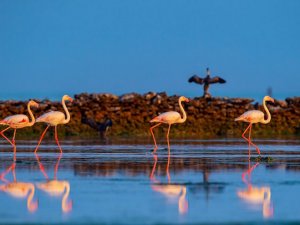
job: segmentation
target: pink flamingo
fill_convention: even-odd
[[[31,126],[35,123],[35,118],[31,110],[31,106],[36,107],[40,106],[35,101],[31,100],[30,100],[27,105],[28,112],[31,118],[31,120],[30,122],[28,116],[24,115],[25,114],[20,114],[9,116],[2,120],[0,122],[1,125],[5,125],[8,126],[8,127],[1,131],[0,134],[14,147],[14,151],[16,151],[15,144],[16,129],[18,129]],[[4,132],[11,128],[14,129],[14,132],[13,137],[11,142],[4,134]]]
[[[151,185],[152,190],[156,192],[160,193],[170,199],[178,198],[178,210],[180,214],[184,214],[188,212],[188,202],[186,197],[187,191],[187,189],[185,185],[173,184],[171,183],[171,179],[169,171],[170,159],[170,154],[168,154],[168,160],[166,169],[166,173],[168,178],[168,183],[166,184],[160,182],[156,180],[155,176],[155,172],[158,159],[156,154],[154,154],[154,163],[150,177],[151,182],[152,181],[156,183]]]
[[[186,113],[182,105],[182,101],[187,102],[189,102],[189,99],[183,96],[181,96],[178,101],[180,109],[183,115],[183,118],[178,112],[172,111],[171,111],[163,113],[156,117],[151,120],[150,123],[156,122],[157,124],[151,127],[150,130],[151,133],[154,141],[155,146],[153,154],[154,153],[155,153],[158,147],[157,146],[155,138],[153,131],[154,128],[159,126],[163,123],[167,124],[169,125],[166,138],[167,136],[168,149],[170,149],[169,139],[169,135],[170,129],[172,124],[177,123],[183,123],[186,121],[187,117]]]
[[[271,203],[271,188],[268,186],[253,186],[251,182],[251,174],[253,171],[259,164],[258,162],[250,168],[250,162],[249,160],[248,168],[249,169],[242,173],[242,178],[243,182],[247,185],[247,187],[243,189],[239,189],[237,192],[238,197],[248,203],[252,205],[262,206],[262,210],[263,216],[264,218],[268,218],[272,217],[274,213],[272,201]],[[248,178],[247,180],[247,176],[248,174]]]
[[[256,149],[259,155],[260,155],[260,151],[258,147],[259,146],[257,146],[251,142],[251,132],[252,124],[255,123],[261,123],[266,124],[270,122],[271,120],[271,115],[266,105],[266,101],[270,101],[274,103],[274,99],[268,96],[265,96],[263,99],[263,106],[267,114],[267,119],[264,119],[264,114],[262,111],[258,110],[251,110],[246,112],[234,120],[237,121],[242,121],[250,123],[242,135],[242,136],[249,144],[249,151],[248,149],[249,161],[250,159],[250,145],[253,145]],[[249,138],[247,138],[244,136],[245,134],[249,129]]]
[[[34,152],[36,153],[41,142],[48,129],[50,126],[54,126],[55,130],[55,139],[57,144],[59,148],[61,153],[62,153],[62,150],[59,143],[57,133],[57,125],[61,124],[65,124],[69,122],[70,120],[70,115],[65,103],[65,101],[73,101],[73,99],[67,95],[64,95],[62,98],[62,104],[67,116],[65,119],[65,114],[59,111],[52,111],[48,112],[37,118],[36,122],[43,122],[47,124],[49,124],[48,125],[42,134],[39,141],[37,146]]]
[[[69,181],[65,180],[58,180],[57,177],[57,173],[59,165],[62,156],[61,152],[57,160],[54,171],[54,179],[49,179],[49,178],[39,157],[38,154],[35,154],[37,160],[40,168],[41,173],[42,172],[46,179],[46,180],[47,181],[36,184],[37,188],[47,193],[51,196],[62,196],[62,200],[61,204],[62,210],[65,213],[69,212],[72,210],[73,202],[72,200],[68,200],[70,192],[70,185]]]
[[[21,182],[17,181],[15,171],[15,167],[16,165],[15,160],[10,167],[0,174],[0,180],[1,180],[6,184],[1,184],[0,187],[0,192],[4,192],[15,198],[26,198],[27,200],[27,207],[30,212],[34,212],[37,210],[38,206],[38,202],[37,200],[33,200],[35,192],[35,187],[33,183],[29,182]],[[13,181],[9,181],[5,179],[5,177],[11,170],[14,179]]]

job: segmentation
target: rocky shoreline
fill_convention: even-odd
[[[169,96],[165,93],[156,93],[150,92],[142,95],[131,93],[120,96],[109,94],[94,94],[82,93],[74,96],[74,103],[67,103],[71,116],[71,121],[67,125],[59,127],[59,134],[69,136],[97,136],[99,132],[82,122],[83,118],[89,118],[99,123],[108,117],[113,123],[109,136],[147,137],[150,136],[149,129],[150,125],[149,121],[155,116],[162,112],[173,110],[179,111],[178,100],[178,96]],[[187,121],[183,124],[174,125],[170,135],[173,137],[209,138],[224,137],[238,137],[246,127],[246,124],[241,122],[234,122],[234,118],[240,115],[247,110],[256,109],[263,110],[262,106],[252,99],[244,98],[213,98],[209,99],[199,98],[192,98],[190,102],[184,104],[188,117]],[[272,117],[270,124],[264,125],[260,124],[256,124],[253,130],[255,136],[259,135],[263,137],[275,137],[289,135],[300,135],[300,97],[294,97],[279,101],[275,100],[275,104],[268,104]],[[10,100],[8,101],[0,101],[0,119],[10,115],[23,113],[27,115],[27,102]],[[53,102],[48,100],[36,101],[40,103],[39,109],[33,109],[34,114],[38,116],[43,113],[52,110],[63,110],[60,102]],[[31,128],[27,128],[17,133],[21,136],[28,136],[40,134],[45,126],[44,124],[37,124]],[[161,135],[167,129],[166,125],[156,131]]]

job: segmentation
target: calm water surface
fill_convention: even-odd
[[[103,142],[92,140],[66,140],[61,143],[64,153],[60,155],[54,142],[49,141],[42,144],[38,155],[32,154],[37,141],[18,141],[16,161],[14,164],[11,147],[4,141],[0,140],[0,224],[7,224],[134,224],[205,224],[209,223],[232,224],[291,223],[300,222],[300,140],[256,140],[265,158],[259,162],[253,157],[250,164],[247,159],[248,150],[245,141],[237,139],[228,140],[171,140],[171,154],[169,155],[162,139],[156,155],[151,154],[152,144],[148,141],[118,141],[110,140]],[[252,154],[256,156],[254,148]],[[272,158],[266,160],[267,155]]]

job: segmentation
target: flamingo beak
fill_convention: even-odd
[[[36,201],[31,203],[28,207],[28,209],[31,213],[35,212],[38,208],[38,200],[36,200]]]
[[[68,212],[72,211],[73,206],[73,202],[74,201],[70,200],[65,207],[64,205],[62,209],[64,213],[68,213]]]
[[[73,98],[69,97],[68,101],[69,100],[71,102],[73,102]]]
[[[268,100],[272,102],[273,103],[276,101],[272,98],[270,96]]]
[[[187,98],[186,97],[185,102],[189,102],[191,101]]]
[[[270,96],[266,96],[265,99],[267,101],[271,101],[273,103],[276,101],[271,97]]]

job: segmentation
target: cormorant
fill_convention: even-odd
[[[225,83],[227,82],[223,79],[217,76],[211,78],[210,76],[210,72],[209,68],[206,69],[207,75],[205,78],[201,78],[196,75],[193,75],[193,76],[189,78],[188,82],[194,82],[198,84],[204,84],[204,92],[203,97],[206,98],[210,98],[211,96],[208,91],[209,87],[210,84],[217,83]]]

